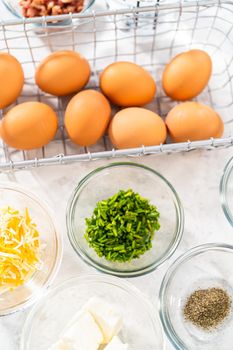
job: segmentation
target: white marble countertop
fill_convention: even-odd
[[[156,304],[161,281],[168,267],[176,257],[193,246],[209,242],[216,242],[233,243],[233,229],[227,221],[221,208],[219,193],[219,182],[225,164],[232,155],[232,149],[211,151],[194,151],[187,153],[146,157],[135,160],[151,167],[162,173],[173,185],[177,191],[183,203],[185,214],[185,226],[184,235],[180,245],[172,258],[154,272],[143,277],[134,278],[129,281],[140,289]],[[59,225],[64,238],[64,256],[60,270],[55,280],[54,285],[71,277],[90,272],[94,272],[92,268],[86,266],[74,252],[67,238],[65,220],[65,212],[67,201],[73,188],[84,175],[99,166],[105,164],[110,161],[98,161],[86,163],[35,169],[31,171],[22,171],[7,175],[5,174],[0,175],[0,181],[6,180],[16,181],[34,191],[41,197],[48,201],[56,214]],[[25,318],[29,310],[4,317],[0,321],[0,350],[17,350],[20,336]],[[167,340],[167,350],[173,349]]]
[[[149,275],[129,280],[144,293],[156,304],[161,281],[169,265],[183,252],[199,244],[210,242],[216,242],[233,243],[233,229],[227,221],[221,208],[219,192],[219,183],[225,165],[233,153],[232,147],[230,149],[210,151],[194,151],[186,153],[145,157],[133,160],[150,166],[160,172],[170,181],[177,191],[183,204],[185,213],[185,224],[184,235],[180,245],[174,255],[165,264]],[[40,197],[46,199],[50,204],[57,216],[58,223],[64,238],[64,256],[60,270],[55,280],[54,285],[71,277],[95,271],[83,263],[73,250],[67,238],[65,220],[65,212],[68,199],[74,187],[81,178],[93,169],[110,161],[98,161],[69,165],[40,168],[30,171],[22,171],[10,174],[0,174],[0,181],[16,181],[37,193]],[[17,350],[20,336],[24,322],[29,310],[0,318],[0,350]],[[0,17],[5,18],[5,9],[0,2]],[[173,349],[167,340],[167,350]]]

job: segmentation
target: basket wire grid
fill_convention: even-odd
[[[0,171],[73,162],[122,156],[142,156],[140,155],[186,151],[201,148],[225,148],[233,145],[233,25],[232,21],[233,5],[230,1],[215,1],[209,0],[184,3],[159,3],[155,6],[84,14],[69,15],[53,17],[53,21],[63,21],[51,26],[51,17],[18,20],[1,21],[0,42],[0,50],[14,55],[22,64],[25,74],[25,86],[22,94],[15,104],[30,100],[37,100],[49,104],[56,110],[59,117],[59,127],[55,140],[41,149],[28,151],[19,151],[8,147],[3,142],[0,148]],[[196,100],[212,106],[223,118],[225,125],[224,138],[173,144],[169,143],[160,146],[142,147],[136,149],[114,150],[106,134],[95,146],[87,147],[80,147],[72,143],[67,136],[63,123],[64,112],[70,97],[58,98],[41,92],[34,82],[34,72],[40,61],[50,53],[59,50],[74,50],[83,54],[91,64],[92,70],[92,75],[87,88],[99,89],[99,75],[103,68],[112,62],[125,60],[134,62],[146,68],[153,76],[157,83],[157,92],[155,100],[146,107],[156,111],[160,116],[165,117],[169,110],[177,103],[166,97],[161,87],[161,78],[164,67],[169,60],[177,54],[192,48],[198,48],[206,50],[211,56],[214,68],[211,80],[207,88]],[[8,110],[1,111],[1,117]],[[118,109],[113,107],[113,114]],[[68,21],[65,26],[63,20]]]

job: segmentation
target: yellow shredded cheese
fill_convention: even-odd
[[[10,207],[4,207],[0,209],[0,293],[7,290],[12,290],[26,282],[32,275],[35,271],[39,269],[41,264],[40,257],[40,239],[36,224],[32,220],[26,207],[24,214]]]

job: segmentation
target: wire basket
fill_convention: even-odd
[[[1,144],[0,151],[0,170],[21,169],[27,167],[32,167],[122,156],[142,156],[140,155],[186,151],[201,148],[209,149],[233,146],[233,25],[232,21],[233,11],[233,5],[231,1],[208,0],[183,3],[170,3],[162,2],[155,6],[104,12],[53,17],[53,21],[66,20],[67,25],[50,26],[51,18],[39,18],[1,22],[2,29],[0,33],[0,50],[13,54],[22,63],[26,79],[25,87],[21,96],[16,103],[32,100],[39,100],[52,106],[58,113],[60,124],[55,140],[41,149],[29,151],[18,151]],[[176,103],[168,98],[164,93],[161,87],[161,76],[165,65],[174,55],[192,48],[198,48],[206,50],[211,56],[213,63],[213,75],[207,88],[196,100],[212,106],[222,117],[225,123],[224,138],[182,143],[168,143],[163,145],[150,147],[141,147],[136,149],[114,150],[106,134],[96,145],[87,148],[79,147],[70,141],[63,126],[63,116],[69,98],[58,98],[44,93],[38,89],[34,82],[34,75],[35,69],[39,62],[51,52],[64,49],[77,51],[83,54],[89,61],[92,67],[92,74],[88,87],[99,89],[98,82],[99,73],[110,63],[120,60],[130,60],[148,69],[157,82],[158,90],[154,102],[147,106],[163,117]]]

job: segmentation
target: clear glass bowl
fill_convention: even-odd
[[[69,202],[67,210],[67,226],[69,239],[74,249],[81,258],[87,263],[103,272],[124,277],[132,277],[142,275],[150,272],[154,270],[173,254],[179,243],[183,232],[184,220],[182,205],[176,192],[170,183],[161,175],[155,171],[145,166],[133,163],[113,163],[95,170],[82,179],[73,193]],[[118,192],[121,189],[126,190],[131,189],[147,199],[156,206],[160,214],[160,222],[161,226],[160,230],[155,232],[152,248],[138,259],[135,259],[128,263],[123,263],[109,262],[104,258],[100,258],[93,249],[89,247],[84,235],[86,229],[85,218],[90,217],[97,203],[102,200],[108,198]]]
[[[226,217],[232,226],[233,226],[233,158],[231,158],[229,162],[227,164],[224,170],[220,185],[220,193],[222,205],[223,210]]]
[[[203,331],[184,320],[183,313],[183,308],[188,296],[198,289],[204,289],[214,287],[226,289],[228,294],[233,297],[233,246],[218,244],[206,244],[194,248],[178,258],[169,268],[163,280],[160,291],[160,317],[166,333],[168,337],[175,349],[186,350],[211,350],[215,349],[228,350],[232,349],[232,330],[233,324],[232,309],[229,317],[216,329],[208,332]]]
[[[54,278],[60,264],[62,253],[62,245],[61,238],[55,226],[50,210],[45,203],[29,192],[16,184],[12,183],[0,183],[0,207],[9,206],[21,211],[24,211],[26,206],[28,208],[30,216],[37,225],[40,234],[41,242],[44,246],[41,252],[42,267],[41,270],[35,272],[25,284],[16,288],[15,290],[6,292],[0,296],[0,316],[12,313],[16,311],[21,310],[35,302],[38,297],[40,297],[45,288],[47,288]]]
[[[3,2],[12,14],[20,18],[23,18],[22,13],[22,12],[21,8],[19,4],[19,0],[3,0]],[[85,5],[83,9],[80,13],[82,13],[88,10],[95,2],[95,0],[85,0],[84,5]]]
[[[146,6],[154,6],[159,5],[160,0],[106,0],[106,4],[110,9],[129,8],[139,7]]]
[[[157,315],[157,311],[137,289],[129,283],[114,277],[99,275],[87,275],[82,277],[73,278],[54,288],[34,306],[29,315],[24,326],[21,338],[20,350],[44,350],[49,348],[58,338],[71,319],[91,297],[96,296],[103,298],[119,310],[123,317],[123,328],[120,333],[120,337],[124,342],[129,343],[131,350],[164,350],[164,341],[160,321]]]

